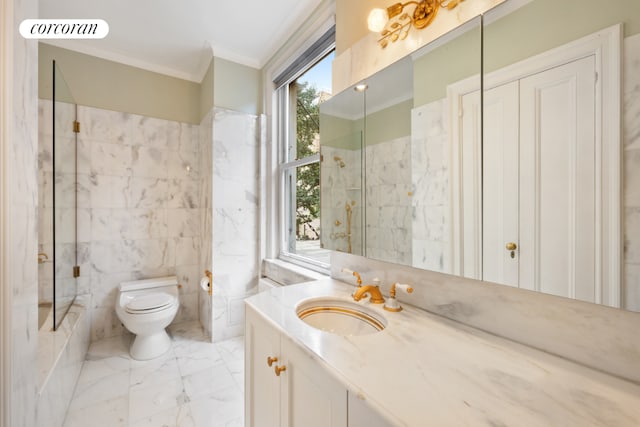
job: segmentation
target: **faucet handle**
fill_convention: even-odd
[[[408,284],[394,283],[391,287],[390,292],[390,296],[385,303],[383,308],[388,311],[393,312],[398,312],[402,310],[402,306],[399,303],[396,298],[396,290],[399,289],[409,294],[413,292],[413,288]]]
[[[356,271],[351,270],[347,268],[342,268],[341,271],[342,272],[353,275],[356,279],[357,281],[358,287],[362,286],[362,280],[359,273]]]
[[[413,292],[413,288],[409,285],[408,284],[394,283],[396,284],[392,285],[392,290],[395,297],[395,290],[398,289],[403,291],[409,294]]]

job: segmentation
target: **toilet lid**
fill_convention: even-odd
[[[168,307],[173,303],[174,297],[164,292],[158,292],[156,293],[152,293],[136,296],[126,305],[126,311],[130,313],[137,313],[153,311],[158,311]]]

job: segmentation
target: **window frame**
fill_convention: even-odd
[[[292,209],[293,199],[288,191],[286,179],[288,171],[295,170],[299,167],[316,163],[320,165],[320,152],[300,159],[288,160],[289,149],[296,149],[296,144],[291,145],[291,141],[295,136],[295,127],[296,121],[295,110],[291,108],[292,103],[296,102],[295,94],[290,91],[291,84],[330,54],[335,51],[335,33],[333,33],[332,41],[317,53],[299,66],[294,73],[290,73],[290,78],[276,86],[274,93],[275,106],[274,113],[277,130],[277,170],[278,206],[277,210],[278,228],[278,258],[284,261],[292,263],[321,273],[328,274],[330,270],[330,264],[289,251],[289,246],[291,242],[291,235],[290,222],[296,220],[289,217],[295,208]],[[324,34],[308,51],[313,50],[317,43],[323,42]]]

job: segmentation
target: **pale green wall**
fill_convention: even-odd
[[[199,111],[200,115],[200,122],[208,112],[213,108],[214,96],[214,62],[212,57],[210,63],[206,73],[200,85],[200,107]]]
[[[537,54],[618,23],[624,23],[624,33],[625,37],[640,33],[640,0],[535,0],[498,21],[484,28],[484,48],[485,72],[490,72],[530,56]]]
[[[411,111],[414,101],[410,99],[376,112],[367,114],[365,120],[361,119],[351,120],[320,114],[321,145],[352,150],[361,148],[359,136],[364,126],[366,145],[372,145],[411,135]]]
[[[54,58],[64,75],[77,104],[112,110],[131,113],[171,120],[198,124],[200,120],[200,84],[152,72],[49,45],[44,43],[39,43],[39,98],[51,99],[51,65]]]
[[[480,77],[481,69],[481,26],[478,18],[476,28],[471,29],[459,37],[417,59],[414,63],[413,85],[414,89],[414,106],[417,107],[446,97],[447,86],[453,83],[474,75]]]
[[[371,145],[392,140],[401,137],[407,136],[411,134],[411,110],[413,106],[413,100],[411,99],[394,105],[390,107],[374,113],[367,114],[366,118],[365,133],[366,145]]]
[[[57,102],[62,102],[72,104],[77,104],[66,82],[66,79],[60,68],[57,63],[55,66],[55,97]],[[52,79],[53,68],[49,68],[47,79]]]
[[[88,106],[195,124],[199,124],[202,118],[215,106],[258,115],[262,110],[261,71],[256,69],[219,58],[213,58],[201,83],[197,83],[149,71],[46,44],[39,43],[39,98],[51,99],[51,64],[54,59],[64,75],[76,103]]]
[[[258,114],[262,112],[262,93],[261,74],[260,70],[215,57],[213,61],[214,65],[213,77],[215,90],[213,99],[215,107],[220,107],[252,114]]]
[[[324,114],[320,114],[320,139],[321,146],[325,146],[353,150],[358,150],[362,148],[362,134],[364,123],[363,118],[352,120]]]
[[[640,0],[546,0],[535,0],[501,19],[484,27],[484,71],[490,72],[526,58],[546,51],[620,22],[624,23],[624,37],[640,33]],[[415,107],[446,97],[446,87],[450,84],[479,73],[480,69],[480,34],[474,30],[419,58],[414,65],[414,93]]]

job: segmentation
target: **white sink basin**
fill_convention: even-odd
[[[323,331],[345,336],[362,335],[370,334],[378,332],[382,330],[387,326],[387,322],[384,316],[369,308],[356,303],[340,299],[326,297],[308,299],[303,301],[297,305],[296,312],[299,318],[309,325],[315,328]]]

